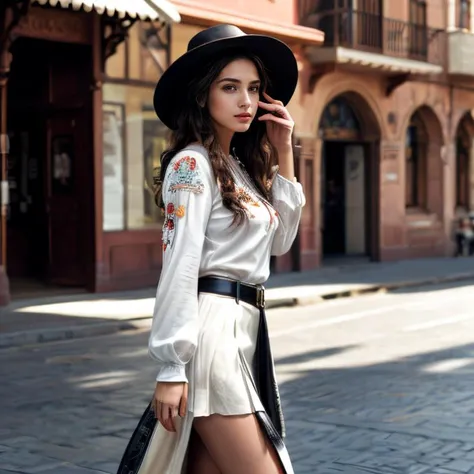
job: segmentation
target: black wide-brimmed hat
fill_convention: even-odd
[[[154,97],[154,106],[156,113],[162,122],[171,129],[177,129],[177,119],[182,108],[186,106],[186,89],[190,81],[203,66],[214,58],[219,58],[235,50],[251,53],[258,57],[264,66],[270,82],[266,92],[273,98],[281,101],[286,105],[290,100],[295,90],[298,79],[298,71],[295,56],[289,47],[278,39],[264,35],[246,34],[236,26],[230,25],[218,25],[202,31],[194,36],[188,44],[187,52],[170,65],[160,79],[156,87]]]

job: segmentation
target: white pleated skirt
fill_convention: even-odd
[[[194,417],[207,416],[214,414],[229,415],[242,415],[264,410],[253,384],[253,369],[260,315],[258,309],[243,302],[237,303],[234,299],[213,294],[201,293],[199,297],[199,314],[200,332],[196,352],[186,368],[189,383],[188,394],[188,411],[185,417],[176,419],[177,433],[167,432],[158,422],[138,474],[184,474],[186,470],[186,456]]]

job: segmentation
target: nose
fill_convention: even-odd
[[[241,108],[247,108],[251,106],[251,101],[249,93],[247,90],[244,90],[241,95],[240,97],[239,106]]]

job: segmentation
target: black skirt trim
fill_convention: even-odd
[[[155,428],[157,420],[153,411],[150,403],[144,412],[127,446],[118,469],[117,474],[136,474],[138,473],[144,458]]]

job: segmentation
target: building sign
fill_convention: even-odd
[[[383,183],[398,184],[399,182],[399,158],[401,150],[400,144],[396,143],[386,143],[382,145],[381,154],[381,168]]]
[[[27,15],[23,17],[18,25],[14,30],[13,35],[18,37],[19,36],[72,43],[91,44],[91,31],[86,14],[79,12],[72,12],[64,10],[59,10],[47,9],[36,7],[31,7]]]

